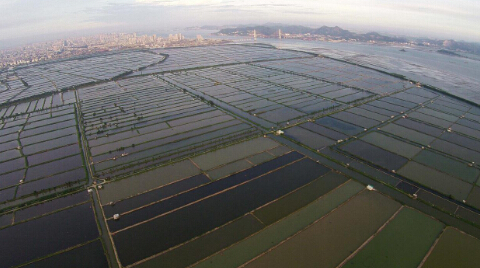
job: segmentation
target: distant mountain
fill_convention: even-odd
[[[254,29],[258,35],[269,36],[273,37],[277,35],[279,28],[283,34],[293,34],[291,35],[301,34],[306,35],[306,34],[327,36],[336,39],[344,39],[349,40],[354,39],[360,41],[373,41],[396,42],[406,42],[406,38],[392,37],[381,35],[375,32],[371,32],[364,34],[357,34],[341,28],[337,26],[333,27],[323,26],[317,29],[303,26],[294,25],[272,24],[265,24],[267,25],[247,26],[241,26],[225,28],[221,29],[217,34],[226,35],[239,35],[241,36],[250,35]]]
[[[452,39],[446,40],[439,40],[424,38],[420,39],[416,39],[415,41],[416,45],[422,46],[423,45],[429,46],[430,45],[434,45],[452,51],[461,51],[468,52],[473,54],[480,55],[480,44],[478,43],[450,40]],[[441,53],[445,54],[447,53],[443,52]]]
[[[337,26],[333,27],[323,26],[313,31],[314,34],[324,35],[333,36],[343,37],[348,38],[352,38],[356,35],[355,34],[347,30],[345,30]]]
[[[376,32],[370,32],[363,34],[358,34],[341,28],[337,26],[333,27],[323,26],[319,28],[313,28],[295,25],[288,25],[276,23],[269,23],[261,25],[239,25],[224,27],[219,27],[222,29],[216,34],[223,35],[230,35],[247,36],[252,34],[255,29],[258,36],[277,37],[279,28],[283,34],[296,35],[306,35],[299,38],[308,38],[308,35],[324,36],[334,40],[351,40],[365,42],[373,41],[380,42],[391,42],[404,43],[408,42],[420,46],[432,46],[447,50],[467,52],[480,55],[480,44],[461,41],[449,40],[436,40],[425,38],[407,38],[402,36],[398,37],[398,36],[393,37],[380,34]]]
[[[371,40],[387,42],[395,42],[404,43],[409,41],[406,38],[402,37],[391,37],[379,34],[380,33],[374,32],[370,32],[368,33],[360,35],[364,38],[365,41]]]

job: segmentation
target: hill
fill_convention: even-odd
[[[318,35],[327,36],[334,39],[341,39],[350,40],[354,39],[360,41],[373,41],[396,42],[406,42],[407,40],[403,38],[385,36],[375,32],[371,32],[364,34],[357,34],[341,28],[337,26],[333,27],[323,26],[319,28],[313,28],[295,25],[284,25],[280,24],[276,25],[268,24],[269,25],[251,26],[242,26],[225,28],[220,30],[217,34],[222,35],[235,35],[244,36],[251,35],[254,29],[256,31],[257,35],[269,37],[275,37],[278,33],[279,28],[283,34],[296,35]]]

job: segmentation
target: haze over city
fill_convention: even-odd
[[[23,42],[30,42],[55,38],[65,38],[74,35],[82,35],[116,31],[127,32],[169,29],[180,27],[210,25],[259,24],[271,22],[319,27],[323,25],[340,27],[358,32],[377,31],[388,34],[471,41],[480,42],[479,28],[480,22],[480,2],[473,0],[462,0],[456,1],[440,0],[407,1],[379,0],[317,1],[311,0],[289,1],[259,1],[249,0],[241,1],[219,0],[127,0],[115,1],[95,0],[73,1],[49,0],[42,1],[28,0],[7,1],[3,0],[0,3],[0,40],[5,40],[19,39]]]

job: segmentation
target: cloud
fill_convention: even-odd
[[[400,1],[398,3],[390,5],[382,5],[383,8],[393,10],[400,11],[413,12],[417,13],[421,15],[439,15],[449,17],[451,18],[454,17],[458,19],[474,19],[478,20],[478,15],[480,11],[480,6],[473,5],[468,7],[464,7],[457,5],[452,1],[450,5],[441,4],[441,1],[435,4],[430,4],[422,2],[409,3]]]
[[[265,0],[260,2],[257,0],[244,0],[240,1],[222,0],[135,0],[134,4],[140,5],[155,6],[183,7],[207,7],[214,10],[218,10],[218,8],[226,9],[230,8],[234,9],[247,10],[254,10],[272,8],[278,7],[291,8],[297,8],[302,6],[291,1],[281,0],[274,1],[270,0]]]
[[[136,0],[135,3],[138,4],[154,5],[163,6],[209,6],[223,3],[226,1],[218,0]]]

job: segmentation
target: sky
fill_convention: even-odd
[[[52,38],[60,38],[76,35],[83,35],[107,32],[167,31],[171,29],[191,26],[278,23],[301,25],[313,27],[328,26],[337,26],[359,33],[376,31],[387,34],[480,42],[480,0],[320,0],[203,0],[120,0],[116,1],[102,0],[0,0],[0,42],[15,39],[31,42]]]

